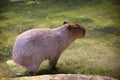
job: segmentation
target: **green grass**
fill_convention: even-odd
[[[119,13],[120,7],[120,1],[118,0],[56,0],[34,0],[22,2],[7,2],[7,0],[0,0],[0,77],[16,77],[20,75],[25,76],[24,72],[25,70],[24,68],[17,65],[15,66],[9,66],[6,62],[11,59],[12,55],[12,50],[13,46],[16,36],[26,30],[34,28],[54,28],[60,26],[64,21],[68,21],[77,23],[84,26],[85,27],[87,32],[85,38],[77,40],[62,54],[57,65],[59,69],[58,71],[52,71],[50,70],[47,62],[43,63],[40,68],[38,75],[41,74],[41,75],[46,74],[68,73],[79,74],[89,74],[100,75],[112,77],[119,79],[120,79],[120,20],[119,22],[120,15],[120,11]]]

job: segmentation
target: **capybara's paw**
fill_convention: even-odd
[[[53,67],[52,65],[51,70],[53,70],[57,71],[58,69],[58,67],[54,66]]]
[[[29,76],[33,76],[37,74],[36,73],[32,71],[27,71],[27,75]]]

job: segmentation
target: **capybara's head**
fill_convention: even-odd
[[[68,30],[72,33],[72,35],[78,38],[84,37],[86,32],[87,31],[83,28],[84,27],[77,24],[69,22],[66,22],[66,21],[62,24],[66,26]]]

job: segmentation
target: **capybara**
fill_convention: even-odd
[[[35,74],[37,71],[42,61],[43,62],[45,60],[49,60],[50,65],[52,68],[56,68],[56,65],[59,58],[62,52],[76,39],[81,38],[85,36],[85,29],[81,26],[77,24],[69,22],[64,22],[63,25],[57,28],[51,29],[40,29],[40,28],[28,30],[19,35],[16,39],[13,50],[13,58],[14,62],[19,64],[27,69],[28,73],[33,74]]]

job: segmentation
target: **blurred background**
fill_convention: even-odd
[[[66,51],[62,54],[57,65],[59,69],[58,71],[51,71],[48,65],[48,61],[46,61],[41,65],[39,70],[37,74],[39,75],[50,74],[57,74],[61,73],[68,74],[68,73],[75,74],[80,74],[97,75],[106,76],[115,78],[120,79],[120,0],[0,0],[0,78],[14,77],[25,76],[25,69],[14,63],[13,64],[12,57],[12,51],[15,39],[19,34],[29,29],[38,28],[55,28],[61,26],[64,21],[67,21],[76,23],[80,25],[84,26],[87,32],[85,38],[76,40]]]

